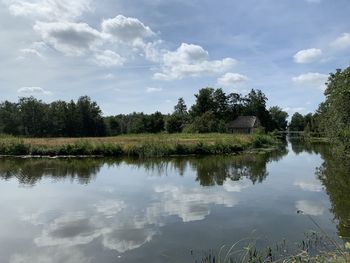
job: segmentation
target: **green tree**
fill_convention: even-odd
[[[304,131],[305,127],[305,123],[303,115],[299,114],[301,113],[295,112],[297,113],[294,113],[291,119],[291,121],[289,125],[289,130],[294,131]]]
[[[325,92],[326,97],[325,102],[320,105],[318,112],[320,113],[320,117],[322,128],[330,139],[344,147],[346,151],[350,151],[350,80],[350,66],[344,70],[339,69],[334,73],[330,74]]]
[[[284,111],[279,107],[278,106],[274,106],[269,109],[269,113],[271,117],[272,121],[272,128],[275,130],[283,131],[287,129],[288,121],[287,122],[288,114],[288,113]]]
[[[249,94],[245,97],[245,102],[243,111],[244,115],[250,115],[258,117],[260,121],[262,126],[268,131],[272,131],[273,129],[273,125],[271,117],[266,107],[267,100],[268,100],[265,94],[260,90],[256,90],[252,89]]]
[[[13,103],[6,101],[0,104],[0,132],[8,134],[17,135],[21,134],[21,122],[19,108],[17,103]]]

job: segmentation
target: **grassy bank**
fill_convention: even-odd
[[[255,134],[253,135],[243,135],[221,134],[214,133],[212,134],[155,134],[125,135],[113,137],[83,138],[20,138],[5,136],[0,136],[0,155],[38,155],[42,156],[89,155],[114,156],[157,157],[175,155],[188,155],[192,154],[201,155],[238,153],[247,150],[253,149],[270,148],[278,145],[278,140],[270,135]]]

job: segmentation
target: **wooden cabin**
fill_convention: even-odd
[[[247,134],[251,133],[260,126],[260,124],[257,117],[255,116],[240,116],[235,119],[235,120],[228,123],[227,128],[228,132],[233,133],[243,133]]]

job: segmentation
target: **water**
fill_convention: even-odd
[[[189,157],[161,159],[143,161],[127,159],[0,159],[0,227],[0,262],[22,263],[27,262],[69,262],[73,263],[99,262],[103,263],[118,262],[193,262],[211,249],[217,250],[224,244],[229,246],[238,240],[249,237],[253,239],[262,247],[285,239],[292,244],[305,238],[305,232],[317,229],[307,215],[311,216],[328,234],[337,239],[340,235],[345,242],[350,235],[350,165],[336,158],[330,153],[327,145],[307,146],[299,142],[293,142],[284,149],[270,154],[231,156]],[[298,214],[297,210],[302,210],[304,214]]]

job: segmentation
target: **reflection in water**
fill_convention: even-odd
[[[324,186],[326,191],[329,196],[332,206],[331,210],[335,218],[338,222],[337,227],[339,232],[339,236],[348,241],[350,241],[350,200],[349,196],[350,192],[350,162],[349,158],[337,156],[328,148],[324,147],[323,151],[321,152],[324,162],[321,167],[317,168],[316,174],[321,181]]]
[[[19,183],[25,185],[33,186],[44,177],[49,177],[57,180],[64,179],[78,180],[77,181],[82,184],[88,184],[94,177],[97,174],[104,163],[98,159],[80,159],[76,158],[68,159],[33,159],[11,158],[2,158],[0,161],[0,177],[6,180],[10,179],[14,177],[18,179]]]
[[[0,190],[6,192],[0,204],[5,216],[0,218],[0,224],[13,228],[6,234],[6,226],[0,233],[0,242],[11,240],[6,237],[17,233],[17,241],[4,248],[0,247],[0,261],[13,263],[32,262],[104,262],[138,262],[145,257],[147,262],[187,262],[188,250],[194,246],[198,249],[217,246],[246,237],[255,228],[262,234],[280,240],[280,235],[297,240],[296,234],[310,228],[309,222],[296,214],[296,209],[316,218],[323,224],[330,218],[328,199],[323,190],[328,193],[332,202],[332,211],[339,222],[339,233],[344,236],[349,235],[349,216],[350,204],[346,198],[350,185],[348,177],[350,166],[335,160],[324,146],[304,145],[297,141],[292,143],[290,153],[286,148],[275,152],[243,155],[162,158],[145,160],[131,159],[0,159]],[[317,179],[313,170],[322,163],[319,152],[325,162],[317,171]],[[46,178],[53,179],[54,183],[47,183]],[[18,187],[17,182],[30,187]],[[332,223],[331,231],[337,231]],[[66,185],[65,181],[75,182]]]
[[[197,177],[197,181],[203,186],[222,185],[229,179],[233,181],[237,181],[244,177],[249,178],[253,184],[261,182],[267,178],[266,164],[270,161],[277,161],[289,152],[284,148],[277,151],[266,153],[239,155],[192,157],[162,158],[145,160],[135,159],[92,159],[88,158],[52,159],[31,159],[9,158],[0,159],[0,178],[8,180],[14,177],[18,179],[19,183],[25,185],[34,186],[37,182],[46,177],[57,179],[55,180],[66,179],[76,180],[82,184],[88,184],[96,175],[104,164],[118,166],[122,164],[126,164],[145,169],[148,172],[158,176],[166,175],[169,170],[175,170],[178,174],[183,175],[187,167],[196,171]]]

